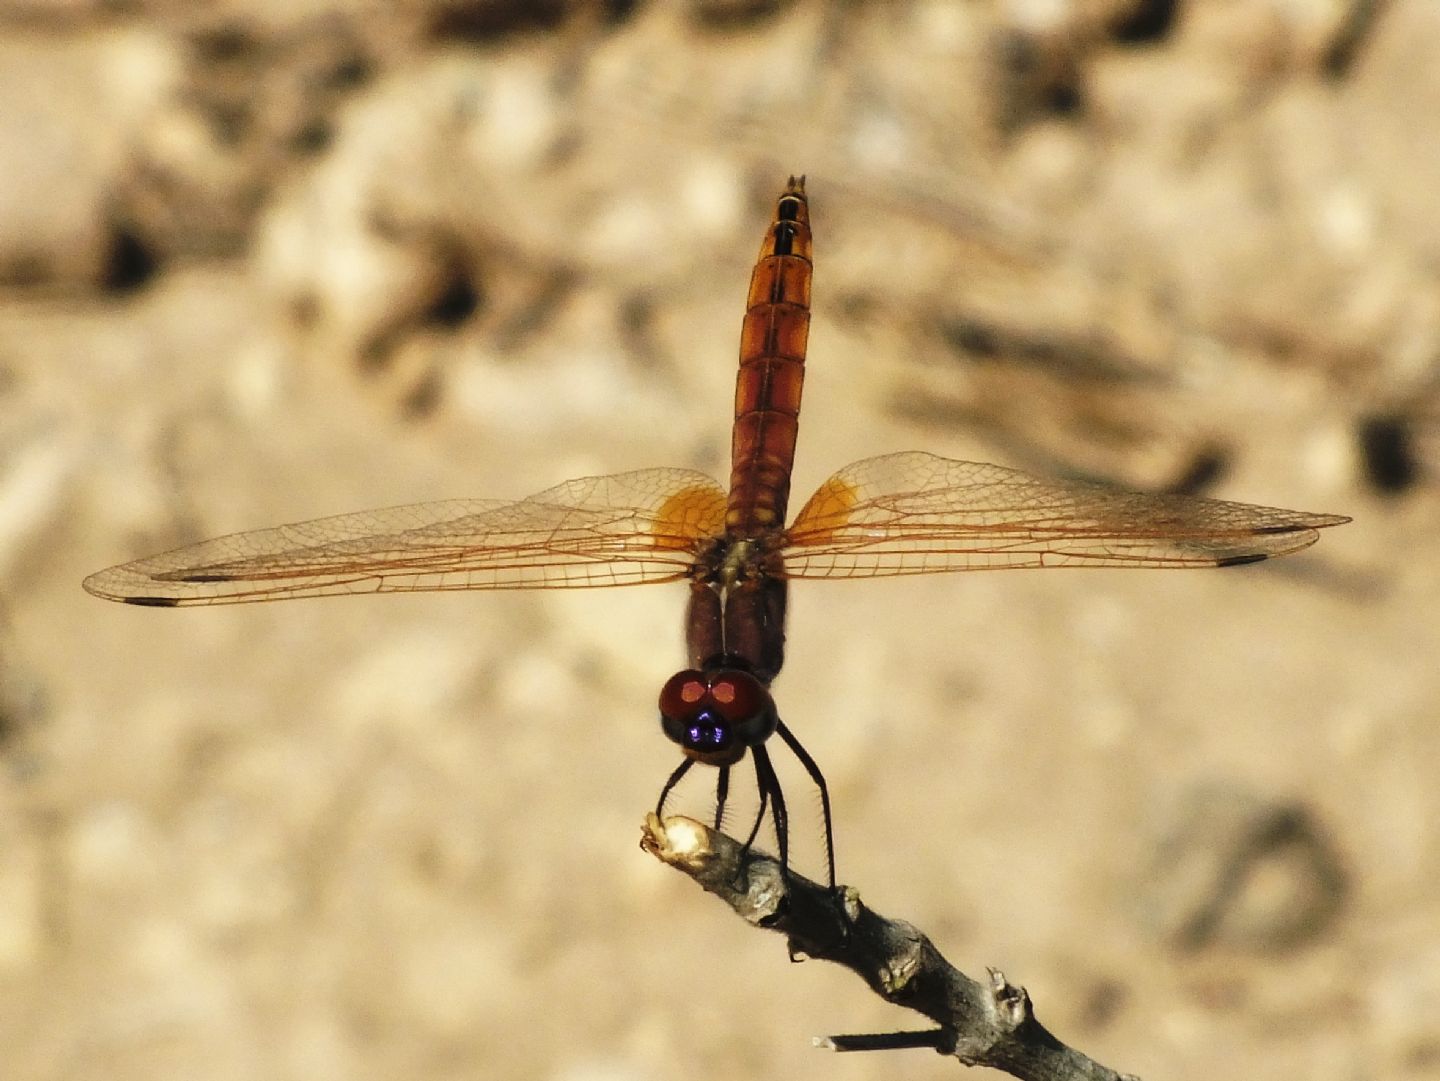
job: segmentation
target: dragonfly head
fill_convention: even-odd
[[[761,744],[776,730],[778,716],[770,693],[754,675],[741,669],[724,667],[702,671],[693,669],[681,671],[667,681],[660,693],[659,702],[662,728],[668,738],[679,745],[688,758],[714,766],[726,766],[741,760],[747,748]]]

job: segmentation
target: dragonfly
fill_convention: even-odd
[[[741,333],[728,490],[704,473],[678,468],[656,468],[570,480],[519,501],[450,500],[348,514],[221,537],[101,571],[85,579],[83,588],[102,599],[159,608],[392,592],[607,587],[666,582],[689,583],[685,628],[689,665],[664,683],[658,701],[662,732],[681,749],[682,759],[663,785],[655,810],[661,816],[678,783],[697,762],[717,768],[714,828],[721,829],[733,769],[750,753],[760,804],[744,847],[752,847],[768,814],[783,868],[788,868],[789,811],[766,744],[776,735],[808,773],[820,795],[830,885],[837,881],[830,793],[819,766],[780,717],[770,687],[783,666],[788,586],[794,580],[865,578],[961,571],[1063,567],[1194,568],[1244,565],[1300,551],[1349,518],[1188,496],[1132,492],[1086,482],[1046,479],[1001,466],[907,451],[852,462],[830,476],[785,526],[804,378],[813,268],[809,205],[802,177],[792,177],[779,197],[752,273]]]

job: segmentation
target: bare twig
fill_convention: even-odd
[[[991,968],[987,982],[976,982],[949,964],[924,934],[906,922],[883,917],[863,906],[855,889],[843,886],[834,891],[791,872],[787,878],[772,858],[743,848],[740,843],[694,820],[678,816],[661,819],[651,813],[643,830],[641,848],[690,876],[752,924],[785,934],[792,958],[808,957],[835,962],[853,970],[884,1000],[920,1012],[940,1026],[929,1031],[820,1038],[816,1045],[836,1050],[872,1050],[929,1046],[966,1064],[988,1066],[1029,1081],[1139,1081],[1102,1066],[1056,1039],[1035,1017],[1028,994]]]

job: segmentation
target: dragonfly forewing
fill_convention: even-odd
[[[1319,529],[1347,522],[1349,518],[1196,497],[1132,492],[1089,483],[1049,480],[1000,466],[944,458],[923,452],[905,452],[853,462],[830,477],[802,508],[788,532],[782,554],[788,578],[864,577],[971,570],[1081,566],[1176,568],[1238,565],[1298,551],[1315,542]]]
[[[343,594],[390,592],[618,586],[686,578],[700,543],[724,527],[725,493],[712,478],[689,470],[660,468],[570,481],[518,502],[454,500],[359,512],[217,538],[102,571],[84,580],[85,589],[98,596],[140,605],[170,606],[252,602]]]

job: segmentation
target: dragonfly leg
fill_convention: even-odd
[[[757,784],[759,788],[760,803],[758,813],[749,834],[744,842],[743,849],[747,852],[754,843],[762,826],[769,803],[769,791],[762,785],[758,785],[758,770],[757,772]]]
[[[831,805],[827,785],[822,773],[813,759],[783,722],[778,722],[776,731],[802,764],[820,792],[824,824],[829,884],[832,892],[836,886],[835,862]]]
[[[716,832],[720,832],[728,794],[730,775],[730,766],[719,766],[719,774],[716,791],[716,807],[714,819],[714,828]]]
[[[657,802],[656,811],[657,817],[663,817],[665,805],[671,792],[692,766],[694,760],[686,758],[681,763],[672,773],[663,787]]]
[[[756,746],[751,750],[754,758],[758,785],[763,799],[768,791],[771,809],[775,827],[782,875],[788,876],[788,813],[779,782],[764,746]]]

